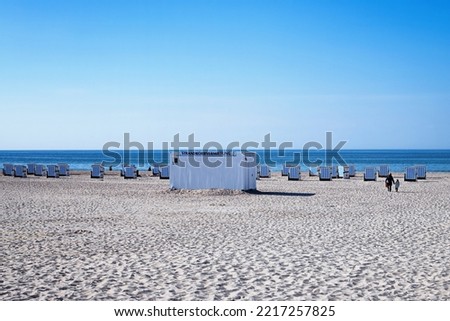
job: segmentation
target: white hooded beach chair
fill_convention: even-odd
[[[129,166],[131,167],[125,167],[124,170],[124,178],[127,179],[136,179],[137,177],[137,171],[135,167],[133,166]]]
[[[345,170],[344,166],[338,166],[338,177],[340,178],[344,178]]]
[[[45,165],[36,164],[35,168],[35,172],[34,175],[37,176],[46,176],[47,172],[47,170],[45,166]]]
[[[331,169],[331,174],[332,178],[338,178],[338,166],[332,166]]]
[[[299,165],[294,167],[289,167],[288,178],[288,180],[295,180],[297,181],[301,179],[301,173]]]
[[[120,175],[123,177],[125,174],[125,169],[126,167],[130,167],[130,165],[126,163],[122,163],[124,164],[121,164],[121,170]]]
[[[58,165],[59,171],[59,175],[62,176],[70,176],[70,168],[68,164],[64,163],[59,163]]]
[[[375,168],[373,167],[367,167],[366,169],[365,167],[364,180],[365,181],[376,181],[377,179],[377,172]]]
[[[381,165],[379,169],[378,176],[381,177],[388,177],[390,173],[390,169],[388,165]]]
[[[310,169],[309,167],[309,176],[318,176],[318,169],[316,168],[311,167]]]
[[[170,171],[169,166],[164,166],[160,168],[160,179],[169,179],[170,177]]]
[[[158,165],[154,165],[152,169],[152,175],[155,176],[159,176],[161,172],[160,171],[160,167]]]
[[[26,166],[22,165],[14,165],[14,177],[20,177],[24,178],[27,177],[27,170]]]
[[[416,166],[417,174],[417,179],[421,180],[425,180],[426,178],[427,173],[426,166],[424,165],[418,165]]]
[[[47,168],[47,178],[59,178],[59,169],[58,165],[48,165]]]
[[[319,166],[319,180],[322,181],[331,181],[332,179],[332,169],[329,167],[325,166],[321,166],[320,168]]]
[[[14,176],[14,165],[9,163],[5,163],[7,164],[3,164],[3,175],[6,176]]]
[[[343,169],[343,178],[346,179],[350,179],[349,166],[344,166]]]
[[[99,164],[95,164],[90,167],[92,167],[91,172],[91,178],[104,178],[104,169],[103,165]]]
[[[36,164],[32,163],[28,164],[27,165],[27,174],[29,175],[33,175],[35,174],[35,170]]]
[[[417,168],[415,167],[407,167],[405,171],[404,180],[407,181],[417,181]]]
[[[290,164],[287,163],[283,164],[282,172],[282,176],[289,176],[289,174],[290,168],[299,166],[297,165],[292,163]]]
[[[271,170],[269,166],[267,165],[261,165],[260,170],[260,178],[270,178],[271,176]]]
[[[348,168],[348,172],[350,177],[355,177],[356,175],[356,170],[354,165],[349,165]]]

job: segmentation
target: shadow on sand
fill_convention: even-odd
[[[255,190],[251,190],[247,191],[244,191],[248,194],[256,195],[271,196],[284,196],[299,197],[297,196],[308,197],[314,196],[317,194],[313,193],[301,193],[281,192],[266,192]]]

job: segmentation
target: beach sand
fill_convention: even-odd
[[[145,175],[137,180],[125,180],[116,174],[105,176],[104,180],[90,179],[89,175],[79,173],[68,178],[53,179],[30,177],[23,179],[0,176],[1,263],[0,300],[450,300],[450,173],[430,173],[426,181],[402,183],[399,193],[385,191],[383,178],[373,182],[363,182],[361,177],[323,182],[302,172],[303,181],[289,181],[278,173],[271,178],[258,181],[258,193],[215,191],[170,191],[168,181]]]

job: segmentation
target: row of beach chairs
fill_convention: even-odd
[[[6,176],[20,177],[24,178],[29,175],[40,176],[44,176],[50,178],[57,178],[61,176],[70,176],[70,166],[64,163],[60,163],[56,165],[47,165],[37,164],[31,163],[26,165],[17,165],[8,163],[3,165],[3,175]]]
[[[415,166],[407,167],[405,172],[404,179],[406,181],[410,181],[425,180],[427,175],[426,168],[426,166],[422,165],[419,165]]]
[[[309,176],[319,176],[319,180],[330,180],[334,178],[347,178],[354,177],[356,173],[354,165],[341,168],[337,166],[327,167],[324,166],[316,168],[309,168]],[[281,175],[286,177],[290,180],[301,180],[301,169],[299,165],[294,165],[284,164],[282,170]],[[271,178],[271,168],[267,165],[259,165],[257,168],[257,178]]]
[[[296,165],[292,165],[284,164],[282,170],[282,176],[287,176],[288,178],[288,180],[292,180],[296,181],[301,180],[301,170],[300,166]]]
[[[340,178],[349,179],[356,176],[356,169],[354,165],[347,166],[322,166],[315,168],[309,168],[309,176],[318,176],[320,181],[329,181],[336,178]],[[388,165],[382,165],[378,168],[374,167],[366,167],[363,176],[364,181],[376,181],[378,177],[388,177],[391,172]],[[418,165],[405,168],[404,181],[416,181],[422,179],[426,179],[426,175],[427,173],[425,165]],[[300,167],[297,165],[284,164],[281,173],[282,176],[287,176],[289,180],[301,180],[301,174]],[[259,165],[257,172],[259,178],[271,178],[271,170],[269,166],[265,165]]]
[[[356,171],[354,165],[344,167],[340,166],[324,167],[318,167],[318,175],[320,180],[331,180],[334,178],[348,178],[356,176]],[[364,181],[376,181],[378,177],[388,177],[390,173],[390,169],[388,165],[383,165],[378,168],[372,167],[366,167],[363,176]],[[426,179],[426,173],[427,173],[425,165],[418,165],[405,168],[404,181],[416,181],[422,179]],[[310,176],[317,176],[312,173],[310,169]]]
[[[287,176],[289,181],[290,180],[299,180],[301,179],[301,175],[300,166],[288,166],[284,165],[283,168],[282,172],[282,176]],[[258,165],[257,170],[257,176],[259,179],[262,178],[270,178],[272,173],[271,168],[267,165]]]
[[[425,165],[418,165],[414,166],[410,166],[405,169],[404,177],[404,181],[410,181],[425,180],[427,176],[427,171]],[[376,181],[377,177],[383,178],[388,177],[391,172],[388,165],[381,165],[378,169],[374,167],[369,167],[365,168],[364,177],[364,181]]]
[[[70,166],[64,163],[60,163],[56,165],[43,165],[39,164],[17,165],[7,163],[3,165],[3,176],[27,177],[27,175],[44,176],[51,178],[57,178],[61,176],[70,176]],[[322,166],[315,169],[309,168],[309,176],[319,176],[319,180],[323,181],[327,180],[329,181],[335,178],[343,178],[348,179],[356,176],[355,166],[351,165],[347,166]],[[363,176],[364,181],[376,181],[378,177],[387,177],[390,173],[389,165],[381,165],[378,169],[374,167],[366,167]],[[418,165],[405,168],[404,181],[415,181],[425,179],[427,175],[426,166],[422,165]],[[300,166],[291,166],[284,164],[282,171],[282,176],[287,176],[289,180],[301,180],[301,174]],[[138,171],[136,167],[132,165],[122,165],[121,174],[125,179],[134,179],[138,177]],[[153,176],[158,176],[162,179],[170,179],[170,171],[168,166],[154,166],[152,169]],[[105,171],[103,164],[93,164],[91,171],[91,178],[103,178]],[[257,169],[257,174],[258,178],[270,178],[272,173],[270,167],[266,165],[259,165]]]
[[[159,176],[161,180],[162,179],[169,179],[170,177],[170,171],[169,166],[160,166],[154,165],[152,168],[152,175],[155,176]]]
[[[347,166],[321,166],[317,168],[316,172],[314,172],[314,169],[310,169],[310,176],[319,176],[319,180],[324,181],[329,181],[336,178],[340,178],[349,179],[356,176],[356,170],[354,165],[351,165]]]
[[[121,176],[125,179],[135,179],[139,176],[139,172],[137,168],[133,165],[123,164],[121,170]],[[160,167],[155,165],[152,169],[152,176],[158,176],[162,179],[169,179],[170,175],[169,174],[169,166],[164,166]],[[104,178],[105,169],[102,164],[93,164],[91,171],[91,178]]]
[[[42,176],[50,178],[58,178],[62,176],[70,177],[70,168],[69,164],[61,163],[54,165],[30,164],[26,165],[18,165],[7,163],[3,165],[3,176],[23,177],[24,178],[30,175],[41,177]],[[138,177],[138,170],[134,165],[129,166],[122,165],[121,174],[125,179],[132,179]],[[102,163],[91,165],[91,178],[103,178],[105,173],[105,169]],[[163,166],[161,167],[153,167],[153,175],[158,176],[162,179],[169,179],[169,166]]]

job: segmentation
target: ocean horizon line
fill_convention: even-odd
[[[57,151],[66,152],[80,152],[87,151],[91,152],[93,151],[97,152],[102,151],[125,151],[125,149],[0,149],[0,152],[44,152],[48,151],[53,152]],[[434,148],[430,149],[418,148],[369,148],[359,149],[356,148],[352,149],[342,149],[338,152],[367,151],[450,151],[450,148]],[[315,149],[287,148],[283,150],[290,151],[310,151],[314,152],[321,151],[333,151],[333,149]],[[144,149],[144,151],[174,151],[175,149],[171,148],[169,149]],[[204,151],[207,150],[212,151],[216,150],[221,151],[227,151],[231,149],[209,149],[195,148],[194,150]],[[251,149],[245,149],[245,151],[265,151],[268,149],[261,148]],[[126,151],[140,151],[136,148],[132,148]],[[236,148],[230,150],[239,151],[243,151],[243,149]],[[181,148],[178,150],[192,150],[187,148]],[[269,148],[273,151],[279,150],[278,148]]]

